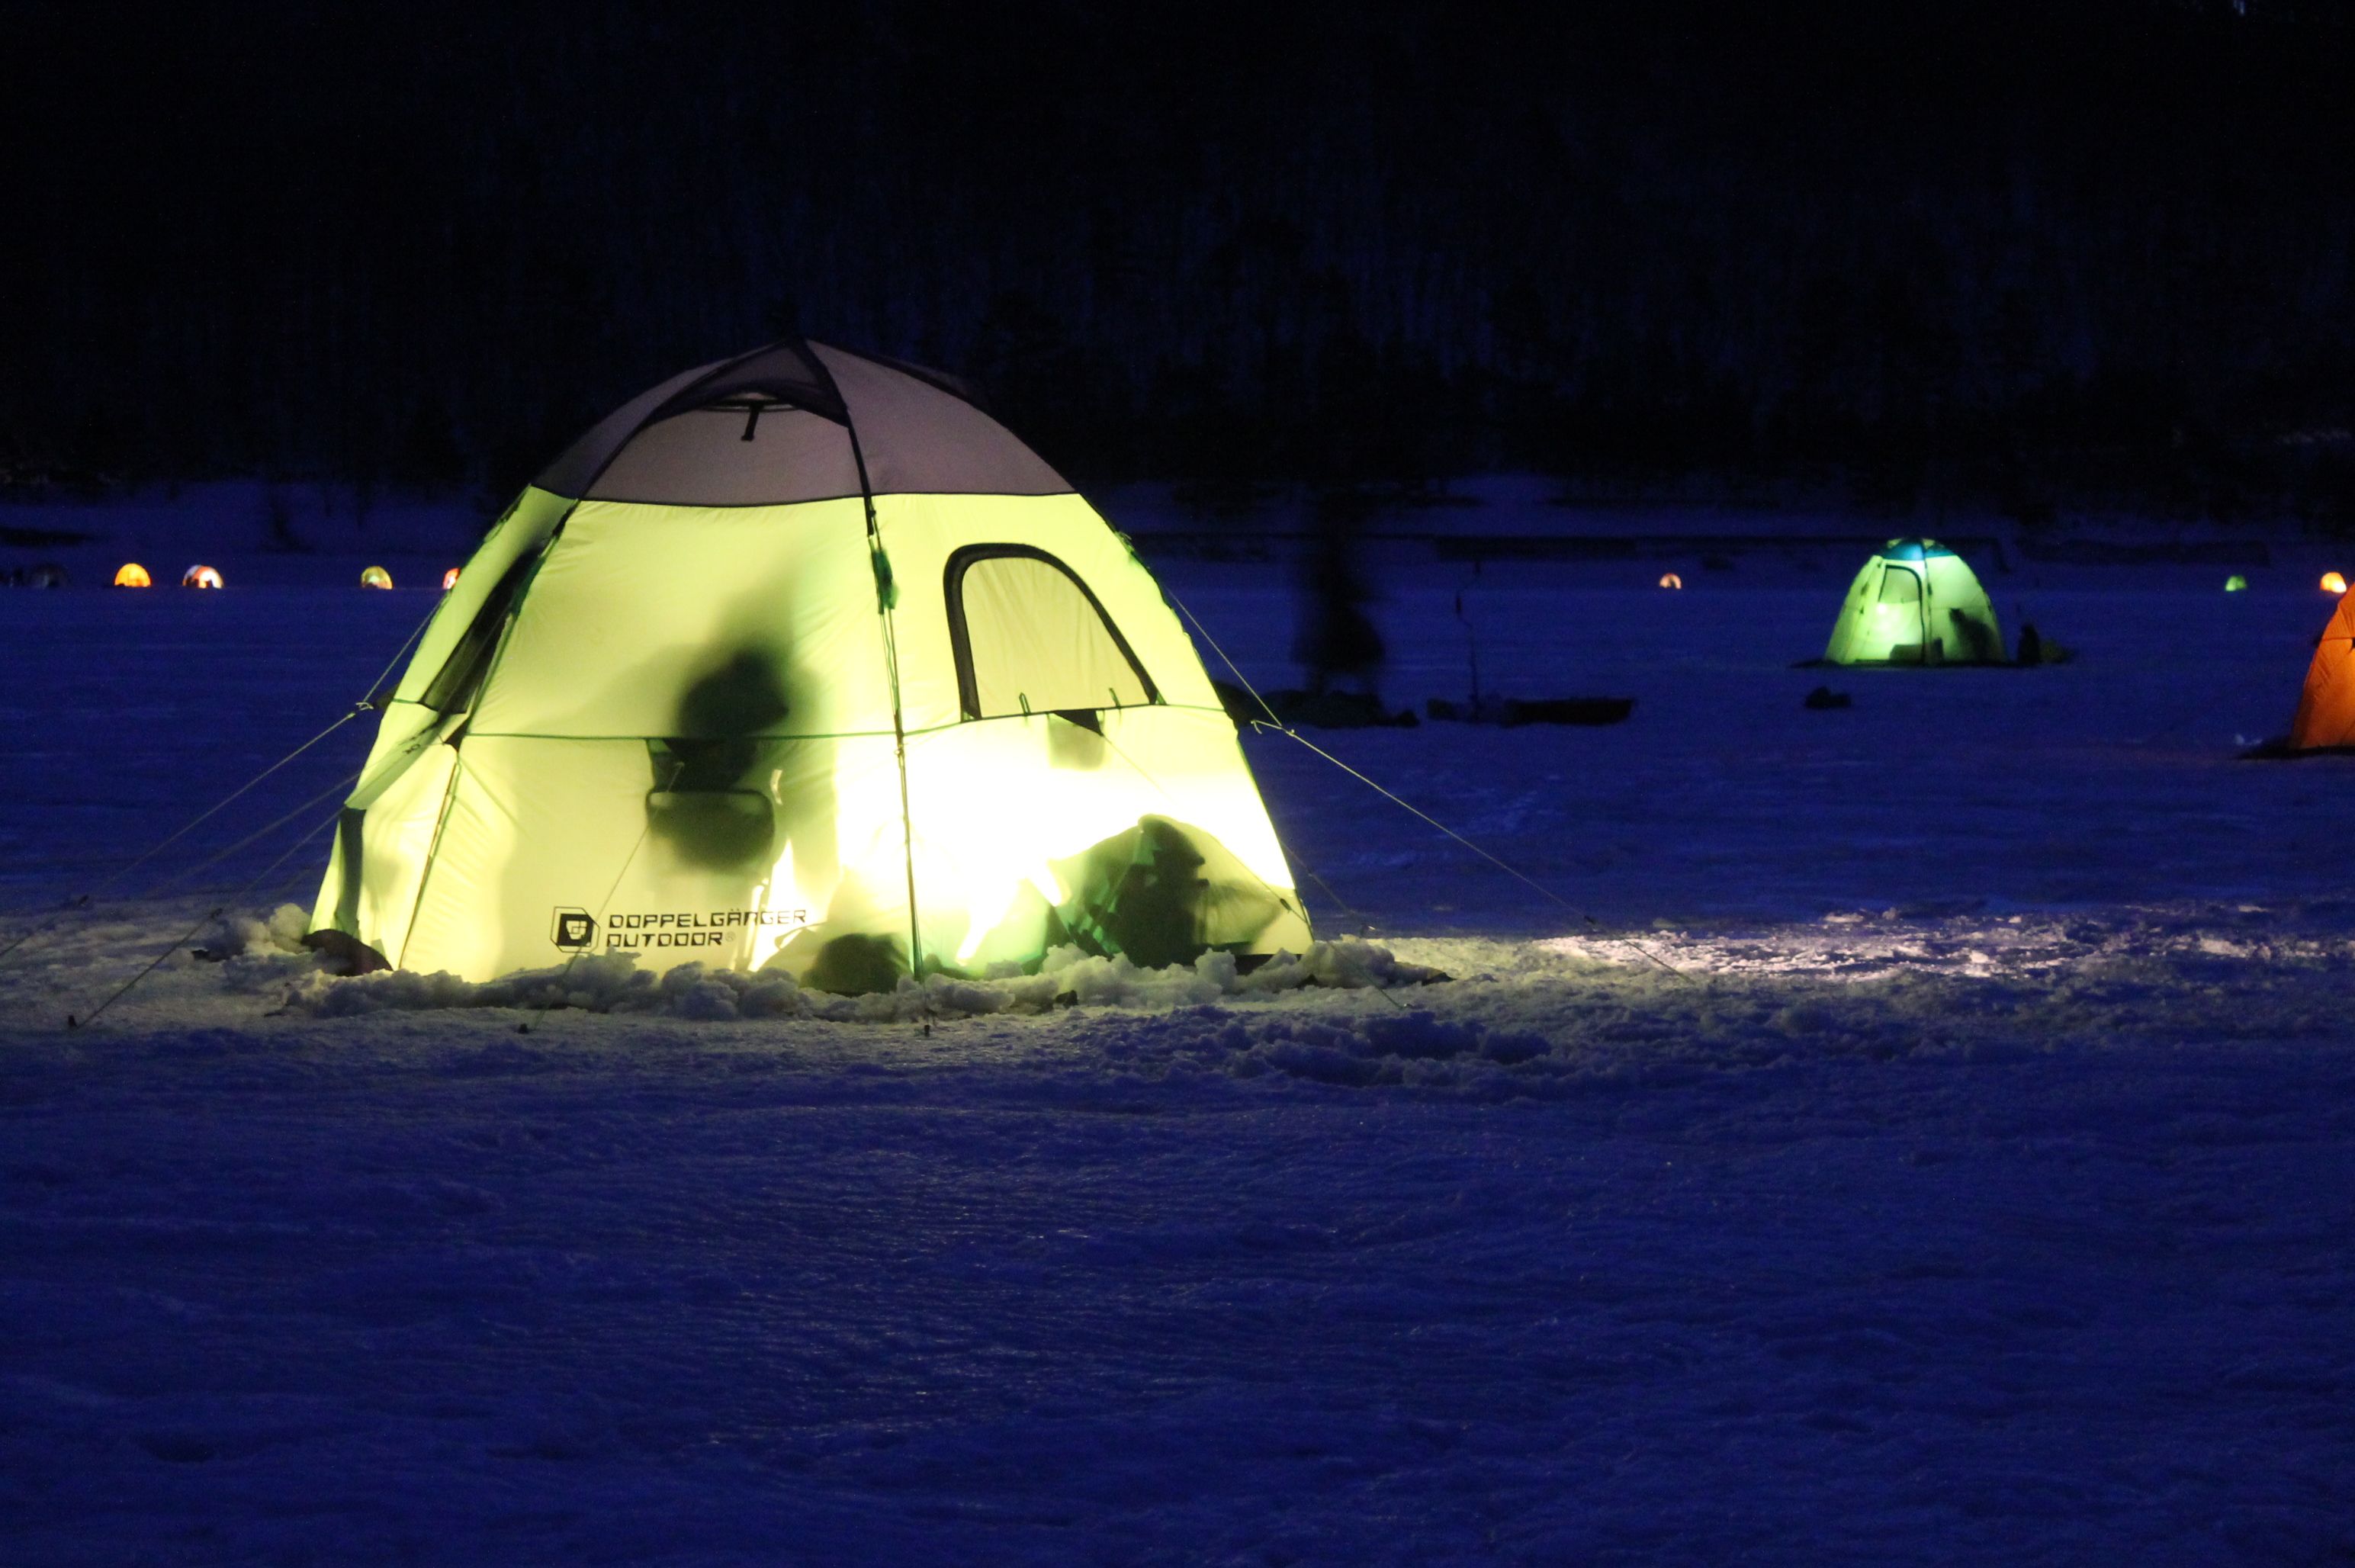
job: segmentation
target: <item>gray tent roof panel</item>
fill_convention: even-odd
[[[812,345],[813,351],[831,373],[855,423],[875,493],[1044,495],[1067,493],[1073,487],[1002,425],[966,399],[905,370],[827,346]]]
[[[646,426],[618,451],[591,488],[587,498],[677,505],[749,506],[859,495],[858,470],[842,424],[794,409],[759,412],[724,406],[685,412]]]
[[[536,486],[552,494],[581,497],[613,456],[671,398],[723,367],[724,361],[696,368],[671,378],[623,404],[584,432],[534,480]]]
[[[540,488],[560,495],[666,505],[730,506],[770,505],[858,495],[860,487],[849,434],[854,428],[874,494],[1067,494],[1072,486],[971,400],[969,389],[954,378],[794,339],[681,374],[642,394],[591,428],[535,481]]]

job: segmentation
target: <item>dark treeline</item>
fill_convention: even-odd
[[[142,7],[19,2],[0,9],[0,128],[14,219],[0,262],[0,458],[16,475],[322,474],[383,485],[511,486],[613,401],[671,370],[794,329],[966,372],[1049,456],[1082,480],[1416,482],[1492,466],[1537,467],[1596,485],[1828,484],[1900,507],[1929,496],[1998,503],[2029,517],[2089,498],[2220,515],[2286,506],[2355,525],[2355,174],[2349,101],[2355,37],[2328,7],[2186,0],[1725,7],[1637,0],[1487,15],[1441,2],[1185,7],[943,3],[661,5]]]

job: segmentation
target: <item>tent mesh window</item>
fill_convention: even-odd
[[[1918,603],[1922,595],[1919,579],[1909,570],[1892,567],[1885,569],[1881,586],[1879,603],[1892,604],[1909,604]]]
[[[947,564],[945,595],[964,717],[984,719],[1053,711],[1077,712],[1156,703],[1160,695],[1128,645],[1086,585],[1063,563],[1036,548],[985,544],[957,551]]]

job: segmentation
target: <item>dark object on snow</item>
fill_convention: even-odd
[[[322,929],[306,933],[302,940],[304,946],[324,956],[326,972],[347,976],[392,968],[382,955],[350,934],[333,929]]]
[[[2073,652],[2056,642],[2044,639],[2032,624],[2023,621],[2016,646],[2015,663],[2019,666],[2057,665],[2070,662],[2074,656]]]
[[[1377,693],[1377,676],[1387,654],[1381,636],[1362,607],[1371,597],[1355,556],[1352,528],[1364,509],[1355,499],[1336,496],[1321,506],[1317,546],[1301,566],[1298,580],[1300,619],[1292,649],[1293,659],[1306,670],[1310,693],[1320,696],[1340,684],[1353,687],[1372,699]]]
[[[2296,744],[2294,735],[2285,734],[2269,738],[2237,753],[2237,760],[2296,761],[2315,758],[2355,756],[2355,745],[2302,746]]]
[[[1285,688],[1263,692],[1263,697],[1283,724],[1333,729],[1380,727],[1412,727],[1421,722],[1411,710],[1387,711],[1375,694],[1341,691],[1307,692]],[[1250,716],[1264,720],[1265,715],[1255,703],[1250,705]]]
[[[1496,724],[1504,727],[1540,724],[1598,726],[1620,723],[1630,716],[1636,699],[1629,698],[1572,698],[1540,699],[1503,699],[1483,696],[1476,703],[1462,704],[1441,699],[1426,699],[1426,716],[1435,720]]]
[[[1998,664],[2004,661],[1999,639],[1990,624],[1958,608],[1950,608],[1946,613],[1956,635],[1967,651],[1967,660],[1972,663]]]
[[[1852,704],[1850,695],[1834,691],[1827,686],[1818,686],[1810,691],[1803,700],[1804,708],[1814,710],[1849,709]]]
[[[1212,685],[1227,715],[1239,726],[1273,722],[1285,726],[1301,725],[1317,728],[1414,727],[1421,721],[1410,709],[1389,713],[1372,694],[1335,691],[1315,693],[1291,688],[1273,689],[1255,695],[1235,685],[1213,678]]]
[[[63,567],[53,562],[42,562],[26,567],[9,568],[5,574],[5,581],[8,586],[38,589],[62,588],[69,582],[69,574]]]
[[[1213,677],[1210,683],[1225,712],[1239,726],[1266,721],[1270,716],[1268,709],[1252,694],[1237,685]]]
[[[909,968],[902,944],[892,936],[847,932],[826,941],[817,950],[803,982],[810,988],[837,995],[856,996],[891,991]]]

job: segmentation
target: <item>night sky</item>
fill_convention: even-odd
[[[1137,8],[1035,3],[680,5],[131,6],[17,0],[0,14],[0,123],[13,221],[0,272],[0,469],[12,489],[248,474],[499,495],[619,399],[671,371],[794,330],[975,377],[1010,422],[1081,483],[1412,485],[1505,467],[1544,471],[1597,490],[1811,491],[1897,510],[1934,502],[1992,507],[2028,523],[2085,505],[2222,518],[2291,514],[2355,527],[2354,28],[2323,5],[2163,0],[1945,6],[1590,4],[1490,15],[1435,2]]]

